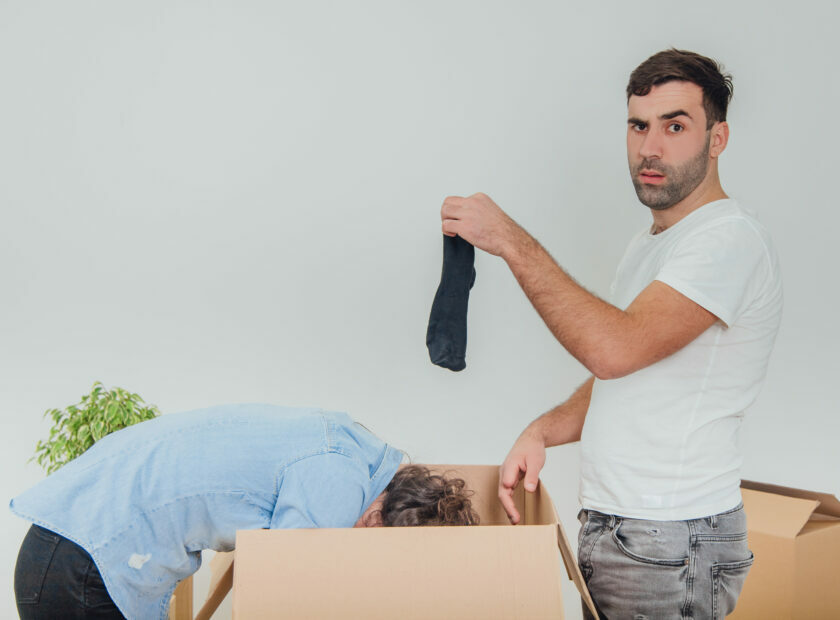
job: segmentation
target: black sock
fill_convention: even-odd
[[[458,372],[466,367],[465,359],[467,328],[467,311],[469,292],[473,285],[476,275],[474,267],[474,247],[459,237],[451,237],[444,235],[444,243],[442,277],[433,302],[427,332],[426,341],[431,361],[435,364]]]

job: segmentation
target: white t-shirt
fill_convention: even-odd
[[[768,361],[781,320],[782,290],[778,259],[769,235],[752,214],[729,198],[706,204],[656,236],[645,230],[634,237],[620,263],[611,290],[611,303],[624,310],[654,279],[663,282],[716,315],[720,320],[679,352],[620,379],[595,381],[581,439],[581,476],[580,499],[584,508],[635,518],[659,520],[683,520],[707,516],[731,509],[740,503],[740,454],[736,440],[744,411],[755,399],[765,378]]]

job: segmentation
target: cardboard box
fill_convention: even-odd
[[[169,620],[192,620],[193,616],[193,582],[192,575],[178,583],[170,601],[169,614]]]
[[[785,619],[790,618],[816,620],[840,618],[840,502],[832,495],[744,480],[742,484],[743,500],[747,516],[749,545],[755,556],[755,561],[748,575],[734,613],[729,617],[735,619]]]
[[[534,494],[526,494],[521,484],[514,498],[523,517],[523,524],[511,527],[497,499],[498,466],[433,466],[436,471],[445,471],[464,478],[475,493],[473,501],[483,524],[476,527],[426,527],[347,529],[256,530],[238,531],[233,569],[233,619],[289,618],[450,619],[527,619],[563,617],[560,557],[585,601],[592,604],[569,544],[547,492],[541,485]]]

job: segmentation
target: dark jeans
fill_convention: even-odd
[[[14,588],[19,616],[23,620],[43,620],[60,618],[70,620],[95,619],[120,619],[124,618],[109,596],[98,570],[90,556],[83,548],[69,540],[37,525],[32,525],[25,537],[18,555],[14,578]]]

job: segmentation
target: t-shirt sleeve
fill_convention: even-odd
[[[304,458],[286,467],[280,475],[277,501],[271,518],[270,529],[351,527],[360,517],[365,500],[365,494],[362,477],[364,473],[352,459],[339,453],[327,453]]]
[[[732,325],[752,301],[761,282],[766,278],[769,267],[766,247],[759,233],[749,222],[739,219],[732,219],[714,225],[693,234],[680,242],[664,264],[655,278],[678,291],[715,315],[728,326]]]

